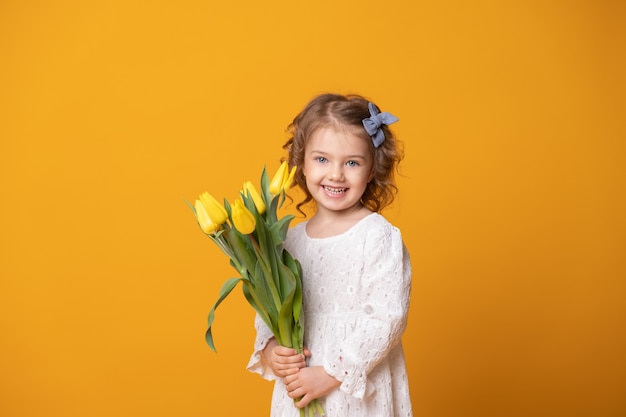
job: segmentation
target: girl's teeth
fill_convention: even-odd
[[[335,194],[339,194],[344,192],[347,190],[344,188],[333,188],[325,186],[324,189],[328,192]]]

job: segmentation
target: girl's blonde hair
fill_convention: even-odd
[[[385,136],[384,142],[377,148],[374,147],[372,138],[365,130],[362,120],[371,117],[368,106],[369,100],[359,95],[322,94],[314,98],[294,119],[287,129],[291,136],[283,147],[288,153],[287,161],[290,167],[297,166],[293,186],[298,185],[305,194],[305,199],[297,204],[297,209],[302,212],[301,207],[313,199],[307,187],[303,171],[305,148],[308,139],[321,128],[330,127],[341,129],[352,127],[351,131],[369,142],[373,158],[373,178],[368,184],[361,199],[362,204],[374,212],[378,212],[393,202],[398,190],[395,184],[395,173],[399,163],[404,157],[401,145],[387,125],[380,126]]]

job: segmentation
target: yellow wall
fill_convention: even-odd
[[[626,416],[626,202],[624,166],[626,162],[625,7],[621,1],[316,1],[236,2],[218,1],[7,1],[0,2],[0,414],[4,417],[123,417],[267,415],[271,385],[244,370],[253,341],[252,314],[238,290],[218,310],[215,331],[218,354],[211,352],[203,340],[206,315],[223,281],[233,275],[221,253],[199,231],[185,202],[204,190],[233,199],[243,180],[256,179],[264,162],[272,172],[278,166],[287,123],[312,96],[323,91],[361,92],[401,118],[395,130],[407,145],[399,200],[386,215],[402,229],[415,266],[410,322],[404,339],[416,417]]]

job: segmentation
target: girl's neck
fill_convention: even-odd
[[[331,237],[345,232],[365,217],[372,213],[369,209],[362,205],[358,205],[348,211],[340,211],[318,210],[312,218],[308,222],[306,228],[307,235],[314,238],[318,238]]]

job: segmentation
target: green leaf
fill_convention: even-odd
[[[242,289],[245,297],[248,302],[254,309],[258,313],[261,318],[272,331],[274,334],[277,329],[276,319],[277,315],[273,316],[265,309],[266,305],[261,299],[253,284],[249,281],[242,284]]]
[[[228,228],[224,230],[223,235],[228,244],[239,263],[243,265],[247,271],[253,271],[256,261],[253,248],[248,236],[247,235],[243,235],[233,228]]]
[[[254,273],[253,282],[254,288],[260,302],[273,320],[273,322],[276,322],[281,304],[281,299],[271,277],[267,277],[266,273],[261,266],[260,262],[257,262],[257,266]]]
[[[281,279],[280,280],[282,288],[282,304],[278,319],[278,325],[280,334],[283,339],[289,340],[290,346],[292,343],[292,334],[294,327],[294,297],[297,287],[295,278],[290,269],[281,263],[279,267]]]
[[[272,202],[272,198],[271,194],[269,190],[270,182],[268,174],[265,165],[262,171],[260,182],[261,188],[260,194],[266,206],[266,217],[268,221],[272,222],[276,221],[276,208],[271,209]]]
[[[282,263],[277,265],[277,271],[279,274],[280,291],[284,299],[294,292],[296,288],[296,281],[295,277],[293,273],[287,266]]]
[[[196,211],[194,205],[190,203],[190,202],[185,199],[185,203],[189,206],[194,213],[194,215]]]
[[[278,262],[276,251],[268,225],[264,220],[257,218],[257,225],[256,229],[257,235],[258,248],[254,248],[256,256],[263,268],[264,276],[273,279],[273,283],[268,283],[276,301],[277,305],[281,305],[279,301],[281,296],[280,289],[279,274],[277,266]],[[273,291],[277,291],[276,295]]]
[[[285,265],[294,274],[296,288],[294,293],[293,306],[293,316],[296,323],[300,322],[303,301],[302,296],[302,272],[300,263],[295,259],[291,255],[288,251],[284,250],[283,253],[283,260]]]
[[[268,221],[271,225],[277,221],[278,221],[277,214],[278,207],[279,203],[279,197],[278,195],[273,197],[269,205],[267,205],[267,211]]]
[[[284,300],[278,319],[278,329],[280,337],[283,342],[281,344],[288,347],[294,347],[292,344],[292,332],[294,327],[293,324],[292,301],[293,297],[289,296]]]
[[[269,230],[271,234],[271,239],[277,247],[280,244],[284,243],[290,224],[294,217],[293,215],[286,215],[281,219],[274,223],[269,226]]]
[[[220,291],[219,296],[217,300],[211,309],[208,318],[208,328],[205,337],[206,341],[211,349],[216,352],[213,340],[211,328],[214,320],[215,310],[221,303],[231,292],[234,288],[243,278],[231,278],[226,281],[223,285]]]
[[[227,213],[229,221],[231,225],[233,224],[232,219],[232,210],[230,204],[227,199],[224,199],[224,207]]]

